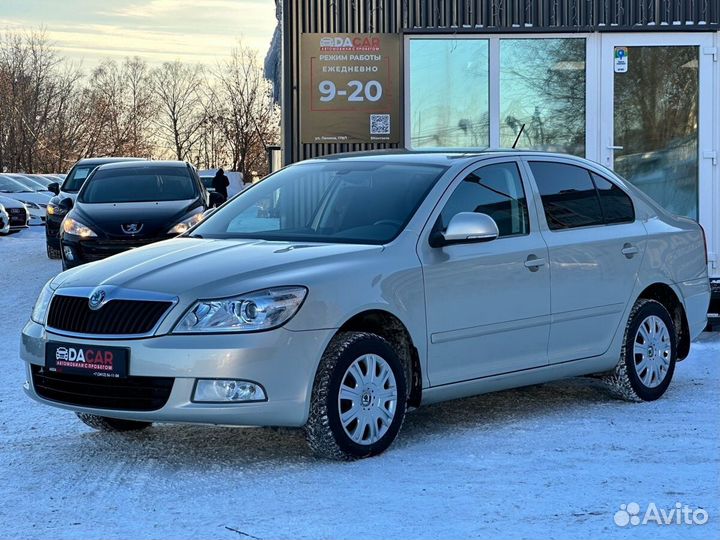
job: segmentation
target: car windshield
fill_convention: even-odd
[[[81,164],[75,166],[67,176],[62,185],[62,191],[69,193],[73,193],[78,192],[89,175],[100,164],[85,165]]]
[[[83,187],[78,200],[83,203],[110,203],[155,202],[185,200],[195,199],[197,195],[194,180],[186,166],[150,166],[139,166],[102,169],[98,168]]]
[[[36,192],[39,191],[46,191],[45,186],[44,186],[30,177],[16,176],[12,176],[11,179],[24,186],[29,190]]]
[[[15,180],[7,177],[0,177],[0,192],[9,193],[22,193],[33,192],[22,184]]]
[[[191,235],[206,238],[246,238],[272,240],[380,244],[390,241],[400,233],[437,180],[447,168],[439,166],[378,162],[352,161],[331,161],[323,163],[299,164],[282,170],[243,192],[198,226]]]

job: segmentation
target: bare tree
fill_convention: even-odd
[[[273,100],[272,86],[264,77],[255,51],[241,44],[231,52],[230,58],[219,66],[216,75],[218,83],[217,94],[222,105],[220,121],[230,156],[232,170],[240,171],[245,179],[254,171],[263,174],[267,172],[266,147],[275,143],[279,135],[279,111]]]
[[[181,160],[188,159],[199,137],[204,120],[204,113],[201,94],[199,89],[203,82],[203,69],[199,66],[190,66],[176,61],[166,63],[152,72],[152,87],[159,104],[159,116],[157,126],[160,138],[164,141],[173,149],[176,159]]]

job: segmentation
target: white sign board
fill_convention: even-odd
[[[626,73],[628,70],[628,51],[627,47],[614,47],[614,73]]]

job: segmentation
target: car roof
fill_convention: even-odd
[[[127,168],[137,168],[135,167],[150,168],[172,167],[183,168],[191,166],[183,161],[162,160],[154,161],[144,160],[146,161],[130,161],[116,162],[104,164],[98,167],[98,170],[118,169]]]
[[[99,165],[120,162],[147,161],[145,158],[127,157],[95,157],[93,158],[84,158],[79,160],[75,165]]]
[[[335,154],[308,159],[302,163],[337,161],[382,161],[386,162],[422,164],[449,166],[466,161],[470,162],[479,158],[508,157],[550,157],[568,159],[574,159],[580,162],[587,162],[587,160],[569,154],[500,148],[490,148],[486,149],[450,151],[446,150],[416,150],[398,149],[356,152]]]

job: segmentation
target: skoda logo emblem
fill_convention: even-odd
[[[106,294],[104,290],[100,289],[94,291],[90,297],[88,303],[91,310],[96,310],[100,308],[105,300]]]
[[[127,224],[122,224],[121,227],[122,231],[127,234],[135,234],[139,233],[142,229],[143,225],[139,223],[131,223]]]

